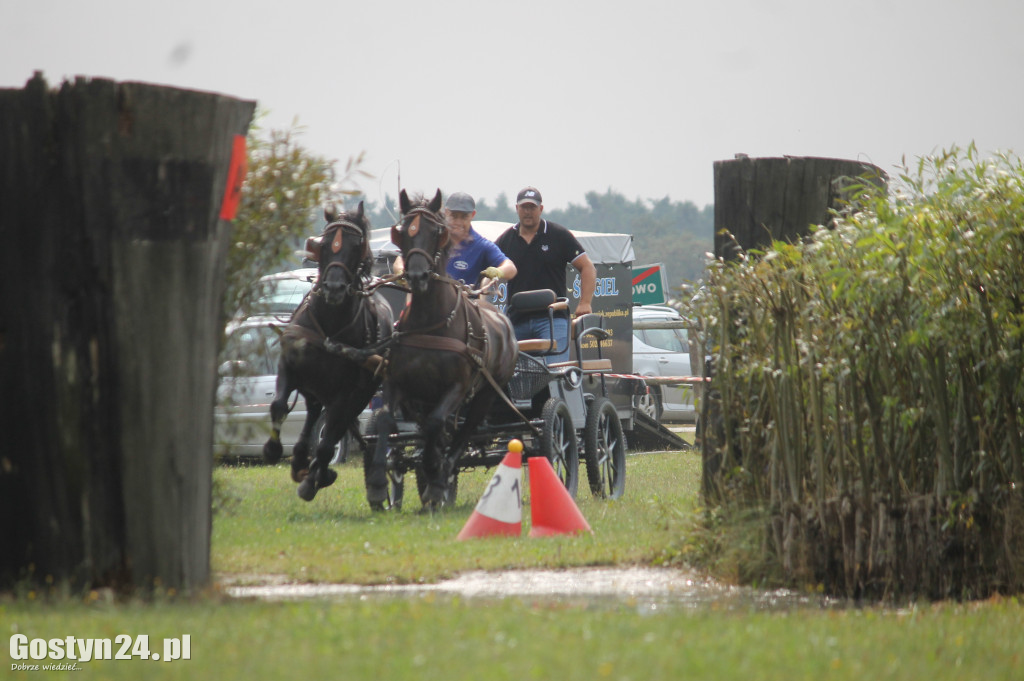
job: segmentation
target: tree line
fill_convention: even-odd
[[[258,291],[255,285],[260,276],[299,267],[296,255],[308,235],[318,233],[324,224],[324,206],[330,204],[352,208],[361,200],[374,228],[388,227],[395,222],[398,200],[387,194],[380,202],[368,198],[360,186],[361,179],[373,179],[363,168],[363,154],[350,159],[343,165],[310,152],[302,143],[303,127],[295,125],[285,130],[264,129],[260,125],[261,113],[248,133],[248,173],[244,183],[241,206],[233,225],[233,234],[228,256],[227,286],[224,305],[226,316],[245,315]],[[663,263],[666,271],[670,294],[682,284],[704,278],[705,253],[713,250],[714,213],[711,204],[701,208],[690,202],[671,201],[668,197],[657,199],[630,199],[610,188],[602,192],[587,192],[583,205],[570,203],[565,209],[545,209],[544,217],[572,229],[608,233],[626,233],[634,236],[635,265]],[[515,202],[504,192],[492,200],[477,196],[477,220],[516,222]]]

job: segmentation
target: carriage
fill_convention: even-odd
[[[454,464],[448,472],[443,503],[452,503],[457,493],[459,472],[476,466],[495,466],[506,455],[508,439],[520,439],[524,444],[524,457],[545,456],[572,496],[578,489],[582,462],[592,494],[616,499],[625,490],[625,432],[633,427],[635,395],[647,389],[643,381],[631,379],[631,274],[632,248],[630,235],[575,232],[598,269],[598,283],[593,302],[594,313],[572,320],[570,297],[560,297],[550,290],[521,293],[509,301],[503,283],[490,297],[490,302],[511,317],[523,314],[570,318],[571,360],[551,365],[545,363],[545,355],[556,354],[547,339],[519,341],[514,371],[499,393],[479,425],[472,428]],[[368,427],[364,453],[367,472],[375,456],[386,459],[387,495],[379,494],[369,502],[376,509],[402,505],[406,474],[413,470],[422,499],[427,476],[423,469],[424,448],[428,439],[412,417],[398,413],[382,455],[378,453],[376,412]],[[402,240],[390,230],[375,230],[371,244],[377,258],[377,274],[386,275],[399,248],[395,242]],[[509,225],[476,221],[473,228],[492,239]],[[407,292],[384,290],[397,311],[405,304]],[[579,291],[578,273],[567,266],[566,291]],[[457,412],[449,428],[458,431],[462,417]]]
[[[618,410],[610,398],[608,373],[613,367],[610,359],[602,356],[602,344],[610,339],[603,316],[594,312],[571,321],[573,359],[548,366],[543,356],[556,353],[548,339],[519,340],[514,374],[504,389],[502,399],[496,400],[483,423],[479,425],[449,476],[446,503],[453,503],[457,494],[459,472],[477,467],[494,467],[504,458],[510,438],[523,441],[526,466],[532,457],[545,456],[572,497],[577,494],[582,461],[591,493],[604,498],[619,498],[625,491],[625,438]],[[400,419],[387,447],[388,498],[376,508],[401,508],[407,472],[415,472],[418,492],[422,495],[425,477],[422,473],[423,437],[416,424]],[[511,301],[512,313],[541,313],[553,320],[556,316],[569,314],[568,301],[547,290],[520,293]],[[375,413],[365,436],[366,470],[377,443]],[[593,358],[585,358],[584,346],[591,342],[596,349]]]
[[[279,455],[278,433],[290,392],[297,389],[311,405],[323,404],[326,419],[321,438],[314,430],[315,415],[310,415],[292,455],[292,472],[300,497],[308,501],[337,477],[328,467],[336,444],[356,426],[356,394],[343,388],[359,380],[360,390],[383,385],[382,408],[375,411],[362,438],[367,499],[374,510],[398,507],[403,502],[406,472],[415,471],[420,500],[430,509],[454,502],[459,472],[469,467],[497,465],[505,455],[509,438],[523,440],[526,460],[539,455],[548,459],[571,495],[578,490],[581,455],[593,495],[618,498],[625,488],[625,429],[632,425],[634,395],[646,389],[644,382],[611,371],[630,372],[630,239],[611,259],[597,255],[609,251],[585,245],[600,271],[591,314],[572,319],[570,299],[549,290],[524,292],[507,301],[501,286],[489,302],[476,300],[464,285],[443,275],[448,231],[440,211],[441,195],[412,202],[401,192],[403,220],[391,228],[387,241],[400,245],[406,263],[405,288],[389,289],[393,275],[370,281],[367,260],[376,256],[378,266],[390,263],[387,250],[364,223],[361,205],[355,215],[330,220],[321,237],[306,242],[320,269],[314,289],[282,335],[293,349],[282,356],[272,414],[274,429],[263,451]],[[548,339],[515,341],[510,318],[521,314],[546,316],[552,324],[559,314],[570,320],[571,360],[548,365],[544,356],[559,353]],[[567,268],[567,291],[579,290],[571,268]],[[359,311],[346,322],[343,306]],[[390,329],[391,311],[400,311],[398,322]],[[625,358],[626,366],[616,366],[615,357]],[[325,384],[328,369],[334,378]],[[320,323],[326,319],[335,332]],[[381,372],[381,354],[387,358]]]

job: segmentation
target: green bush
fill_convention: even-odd
[[[827,227],[817,227],[802,244],[779,243],[734,262],[710,262],[705,291],[685,311],[704,327],[716,370],[707,407],[716,417],[705,422],[706,494],[710,503],[738,509],[754,507],[765,509],[764,547],[790,581],[822,585],[829,592],[860,597],[983,597],[995,592],[1020,592],[1024,586],[1024,522],[1021,407],[1024,391],[1024,165],[1008,154],[980,160],[973,146],[922,159],[913,172],[906,170],[890,196],[873,195],[868,188]]]
[[[341,176],[335,171],[335,161],[313,154],[300,143],[304,128],[296,123],[284,130],[262,128],[257,120],[252,126],[247,137],[247,170],[238,214],[232,225],[232,240],[227,254],[224,308],[226,317],[247,316],[254,301],[261,293],[257,283],[261,276],[298,266],[301,261],[295,254],[320,221],[325,207],[333,205],[342,208],[345,198],[358,194],[357,179],[370,177],[361,167],[363,154],[349,159]]]

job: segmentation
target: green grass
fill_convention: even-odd
[[[112,637],[119,633],[149,634],[152,642],[191,633],[192,659],[172,662],[97,660],[79,665],[75,679],[309,679],[567,679],[828,679],[834,681],[905,679],[1020,679],[1024,670],[1019,634],[1024,626],[1024,608],[1012,601],[965,607],[941,606],[902,611],[849,610],[841,613],[813,611],[758,613],[645,609],[568,606],[537,599],[513,598],[485,603],[431,595],[418,597],[329,600],[274,604],[207,600],[197,603],[105,605],[63,604],[57,607],[22,602],[0,605],[0,617],[5,631],[45,638],[68,636]],[[10,674],[12,678],[38,678],[23,672]],[[5,678],[11,661],[3,659]]]
[[[495,471],[477,468],[460,474],[458,500],[454,507],[433,515],[420,513],[413,475],[406,476],[406,502],[401,512],[371,513],[365,500],[361,465],[338,465],[339,480],[308,503],[298,499],[286,465],[269,468],[218,468],[214,477],[229,507],[215,516],[213,539],[213,568],[219,577],[243,582],[260,580],[262,575],[283,575],[293,580],[362,583],[366,584],[432,582],[465,570],[578,566],[651,562],[679,532],[673,521],[698,503],[699,456],[693,452],[627,457],[627,493],[617,501],[593,499],[587,489],[580,492],[576,503],[593,530],[593,534],[537,539],[527,538],[530,522],[528,471],[524,469],[523,536],[517,539],[491,538],[462,541],[455,540]]]
[[[922,605],[901,610],[879,609],[756,611],[739,605],[684,607],[621,599],[595,602],[534,597],[479,600],[433,593],[401,597],[379,595],[274,603],[233,600],[216,588],[190,599],[161,597],[152,602],[108,602],[102,593],[80,599],[31,593],[0,599],[0,626],[5,644],[15,632],[40,639],[148,634],[152,651],[161,651],[163,638],[191,636],[192,659],[173,662],[98,660],[80,664],[74,679],[282,679],[511,679],[763,679],[852,681],[926,678],[930,681],[1024,678],[1020,633],[1024,628],[1024,608],[1015,598],[963,605]],[[417,503],[398,514],[372,514],[366,509],[358,466],[339,466],[339,481],[308,504],[297,498],[286,468],[218,468],[218,499],[229,507],[214,519],[213,564],[219,578],[254,582],[269,574],[305,581],[408,582],[431,581],[468,569],[627,563],[655,560],[688,524],[698,501],[699,457],[689,452],[629,457],[626,497],[616,502],[596,501],[583,491],[577,504],[594,530],[594,535],[534,539],[507,539],[454,540],[492,472],[474,471],[460,479],[460,504],[434,516],[415,514]],[[37,678],[38,672],[12,671],[8,644],[0,660],[3,678]]]

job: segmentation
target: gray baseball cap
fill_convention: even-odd
[[[463,192],[456,192],[448,196],[446,204],[447,209],[454,212],[460,212],[471,213],[475,211],[475,199],[470,195]]]

